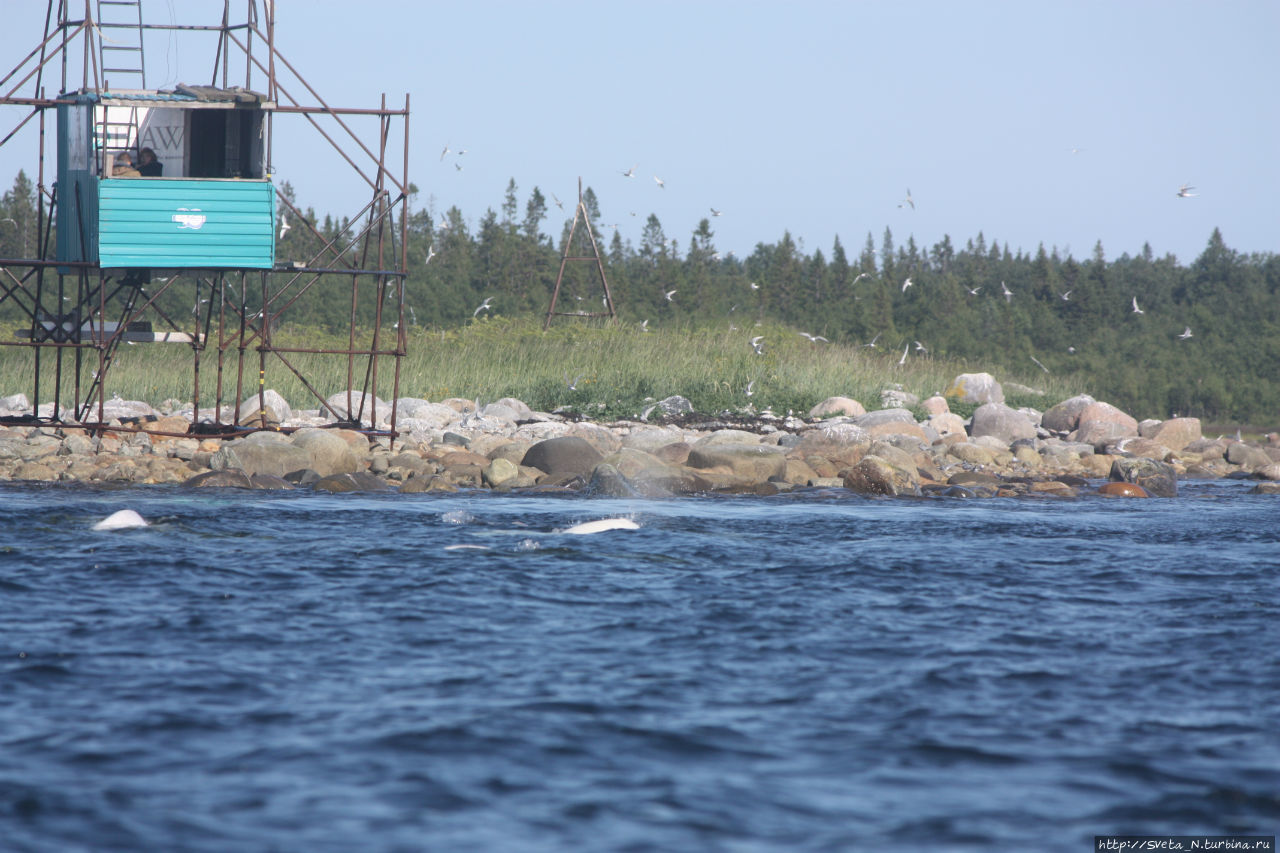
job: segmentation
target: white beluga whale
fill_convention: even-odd
[[[93,526],[94,531],[105,531],[140,528],[149,526],[148,522],[135,511],[130,509],[124,509],[111,514]]]
[[[586,522],[574,525],[562,531],[563,533],[578,535],[592,534],[614,530],[634,530],[639,529],[639,525],[630,519],[622,518],[611,518]]]

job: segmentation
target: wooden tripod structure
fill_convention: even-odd
[[[613,320],[617,320],[617,313],[609,288],[603,262],[583,199],[581,177],[578,179],[578,201],[569,233],[566,240],[560,266],[544,326],[544,332],[548,329],[554,316],[594,317],[607,317]],[[571,312],[557,312],[556,308],[566,267],[569,261],[594,262],[603,288],[604,303],[607,310],[600,312],[575,311]],[[580,220],[585,231],[592,251],[590,256],[573,256],[574,236]]]

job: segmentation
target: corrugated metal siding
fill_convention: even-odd
[[[266,181],[140,179],[118,178],[99,181],[99,261],[102,267],[270,268],[274,265],[275,227],[274,186]]]

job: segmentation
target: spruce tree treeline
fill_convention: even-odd
[[[886,227],[878,243],[868,232],[860,251],[851,255],[837,236],[828,253],[807,250],[788,232],[742,259],[716,250],[711,220],[703,218],[685,242],[667,235],[657,216],[647,216],[638,247],[603,220],[597,195],[589,188],[582,194],[621,320],[632,323],[735,326],[748,334],[755,321],[769,319],[838,342],[900,348],[918,341],[931,356],[959,359],[976,369],[1038,371],[1080,376],[1096,396],[1140,417],[1196,416],[1211,422],[1235,421],[1273,427],[1280,416],[1280,255],[1230,250],[1216,228],[1197,259],[1182,266],[1172,254],[1156,258],[1147,244],[1138,255],[1107,260],[1100,242],[1086,261],[1039,246],[1032,255],[977,234],[958,249],[948,237],[925,249],[910,237],[900,246]],[[543,318],[547,311],[574,208],[533,188],[521,208],[516,182],[510,180],[499,211],[487,210],[472,233],[460,209],[417,208],[409,213],[407,323],[427,328],[462,325],[487,296],[494,314]],[[34,196],[30,181],[22,172],[1,202],[0,257],[28,257],[34,242]],[[290,321],[338,331],[348,328],[350,288],[316,289],[290,311]],[[594,264],[572,260],[567,266],[556,311],[603,312],[603,295]],[[319,241],[304,228],[292,228],[277,248],[280,261],[308,260],[319,248]],[[326,238],[357,231],[364,225],[307,212],[307,217]],[[592,255],[584,228],[575,231],[571,257]],[[559,235],[545,233],[559,221]]]

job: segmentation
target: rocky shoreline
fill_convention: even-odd
[[[759,412],[699,416],[681,396],[655,402],[640,420],[597,424],[562,413],[541,413],[510,397],[484,406],[458,398],[435,403],[410,397],[397,401],[397,437],[333,426],[343,421],[385,430],[391,405],[356,393],[334,395],[321,410],[294,412],[274,390],[241,404],[242,422],[266,420],[273,427],[228,439],[191,436],[191,407],[111,400],[103,421],[130,430],[91,431],[66,423],[18,424],[15,416],[33,411],[22,394],[1,399],[0,480],[36,483],[169,484],[205,487],[418,493],[481,489],[517,493],[576,492],[601,496],[770,495],[804,489],[873,496],[1029,497],[1062,498],[1094,493],[1130,497],[1175,497],[1180,478],[1257,480],[1251,494],[1280,494],[1280,434],[1252,443],[1229,437],[1206,438],[1197,418],[1139,421],[1113,406],[1082,395],[1041,410],[1005,406],[1001,385],[986,373],[958,376],[945,393],[922,401],[894,389],[884,392],[881,409],[869,411],[852,399],[832,396],[803,417]],[[957,401],[975,407],[967,420],[949,409]]]

